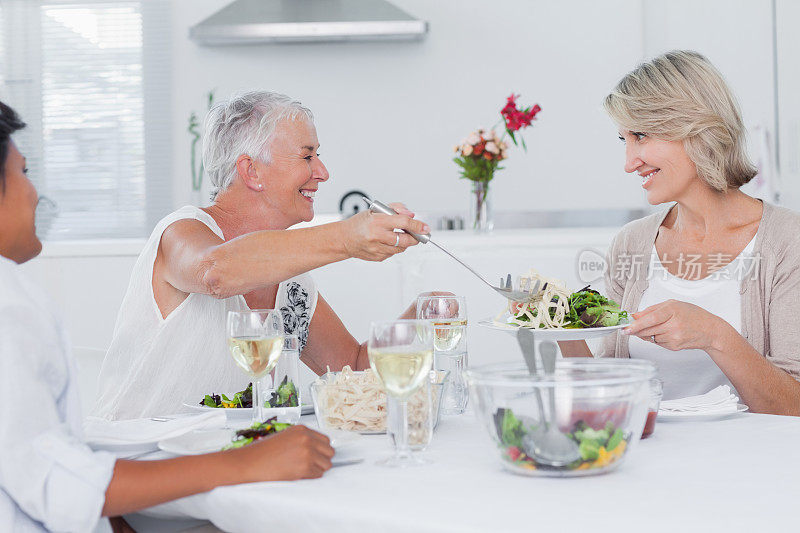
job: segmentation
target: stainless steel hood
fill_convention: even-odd
[[[427,32],[427,22],[419,20],[384,0],[236,0],[190,29],[190,37],[202,45],[221,45],[290,42],[348,41],[353,40],[410,40],[423,38]]]

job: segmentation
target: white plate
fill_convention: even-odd
[[[629,325],[630,321],[625,321],[615,326],[593,328],[571,329],[536,329],[530,328],[536,339],[543,340],[561,341],[568,340],[581,340],[602,337],[613,333]],[[514,324],[503,323],[490,318],[478,321],[478,325],[492,329],[511,333],[515,333],[521,327]]]
[[[233,419],[240,420],[252,418],[252,408],[215,408],[197,404],[191,405],[187,403],[183,403],[183,406],[198,412],[207,412],[213,410],[224,410],[228,419]],[[313,405],[309,404],[303,404],[301,407],[301,415],[313,414],[314,410]]]
[[[657,420],[662,421],[704,421],[719,420],[735,416],[748,410],[748,406],[740,403],[737,406],[737,410],[733,412],[717,413],[695,412],[679,412],[660,410],[658,411]]]
[[[232,442],[236,430],[226,429],[216,429],[214,430],[194,430],[179,436],[159,441],[158,448],[166,452],[177,455],[198,455],[218,451]],[[347,458],[340,455],[341,450],[350,446],[359,440],[361,436],[354,433],[343,431],[329,431],[325,433],[331,439],[331,445],[342,462],[352,463],[356,459],[351,453]],[[333,463],[337,463],[336,456]]]

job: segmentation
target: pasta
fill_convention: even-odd
[[[315,406],[322,425],[329,428],[366,433],[383,432],[387,429],[386,395],[379,379],[371,369],[355,372],[349,366],[345,366],[340,373],[327,373],[316,380],[312,387],[316,395]],[[424,395],[427,389],[422,387],[408,399],[408,439],[409,445],[421,444],[430,440],[429,418],[433,415],[429,400],[437,413],[443,384],[441,380],[443,376],[439,372],[436,376],[438,386],[432,386],[430,400],[426,399]]]
[[[340,373],[333,374],[329,373],[317,380],[315,384],[317,388],[318,416],[323,416],[322,424],[331,428],[363,432],[378,432],[386,430],[386,396],[381,383],[377,376],[369,369],[362,372],[354,372],[349,366],[345,366]]]
[[[563,281],[542,276],[536,271],[532,269],[527,276],[520,276],[520,290],[526,290],[534,284],[537,280],[541,282],[539,290],[530,301],[525,303],[510,301],[507,310],[511,317],[502,324],[513,324],[523,327],[538,329],[564,328],[568,320],[570,291],[566,287]],[[494,319],[499,322],[504,313]]]

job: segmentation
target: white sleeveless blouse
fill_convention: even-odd
[[[198,404],[205,394],[235,392],[243,389],[251,379],[235,363],[229,353],[225,329],[228,311],[248,309],[243,296],[218,299],[202,294],[192,293],[164,319],[157,305],[152,288],[152,274],[161,236],[167,227],[180,219],[196,219],[208,226],[215,234],[224,239],[223,233],[211,216],[195,206],[186,206],[168,215],[157,224],[136,263],[116,323],[112,341],[102,366],[99,379],[99,395],[91,414],[108,419],[130,419],[190,411],[183,404]],[[317,291],[312,278],[306,273],[280,283],[277,293],[275,307],[283,312],[286,333],[299,335],[302,351],[307,339],[309,326],[317,301]]]

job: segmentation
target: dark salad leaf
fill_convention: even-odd
[[[237,431],[233,441],[223,449],[233,449],[245,446],[257,440],[282,431],[293,425],[289,423],[280,423],[276,421],[278,417],[273,417],[262,423],[254,423],[251,427]]]

